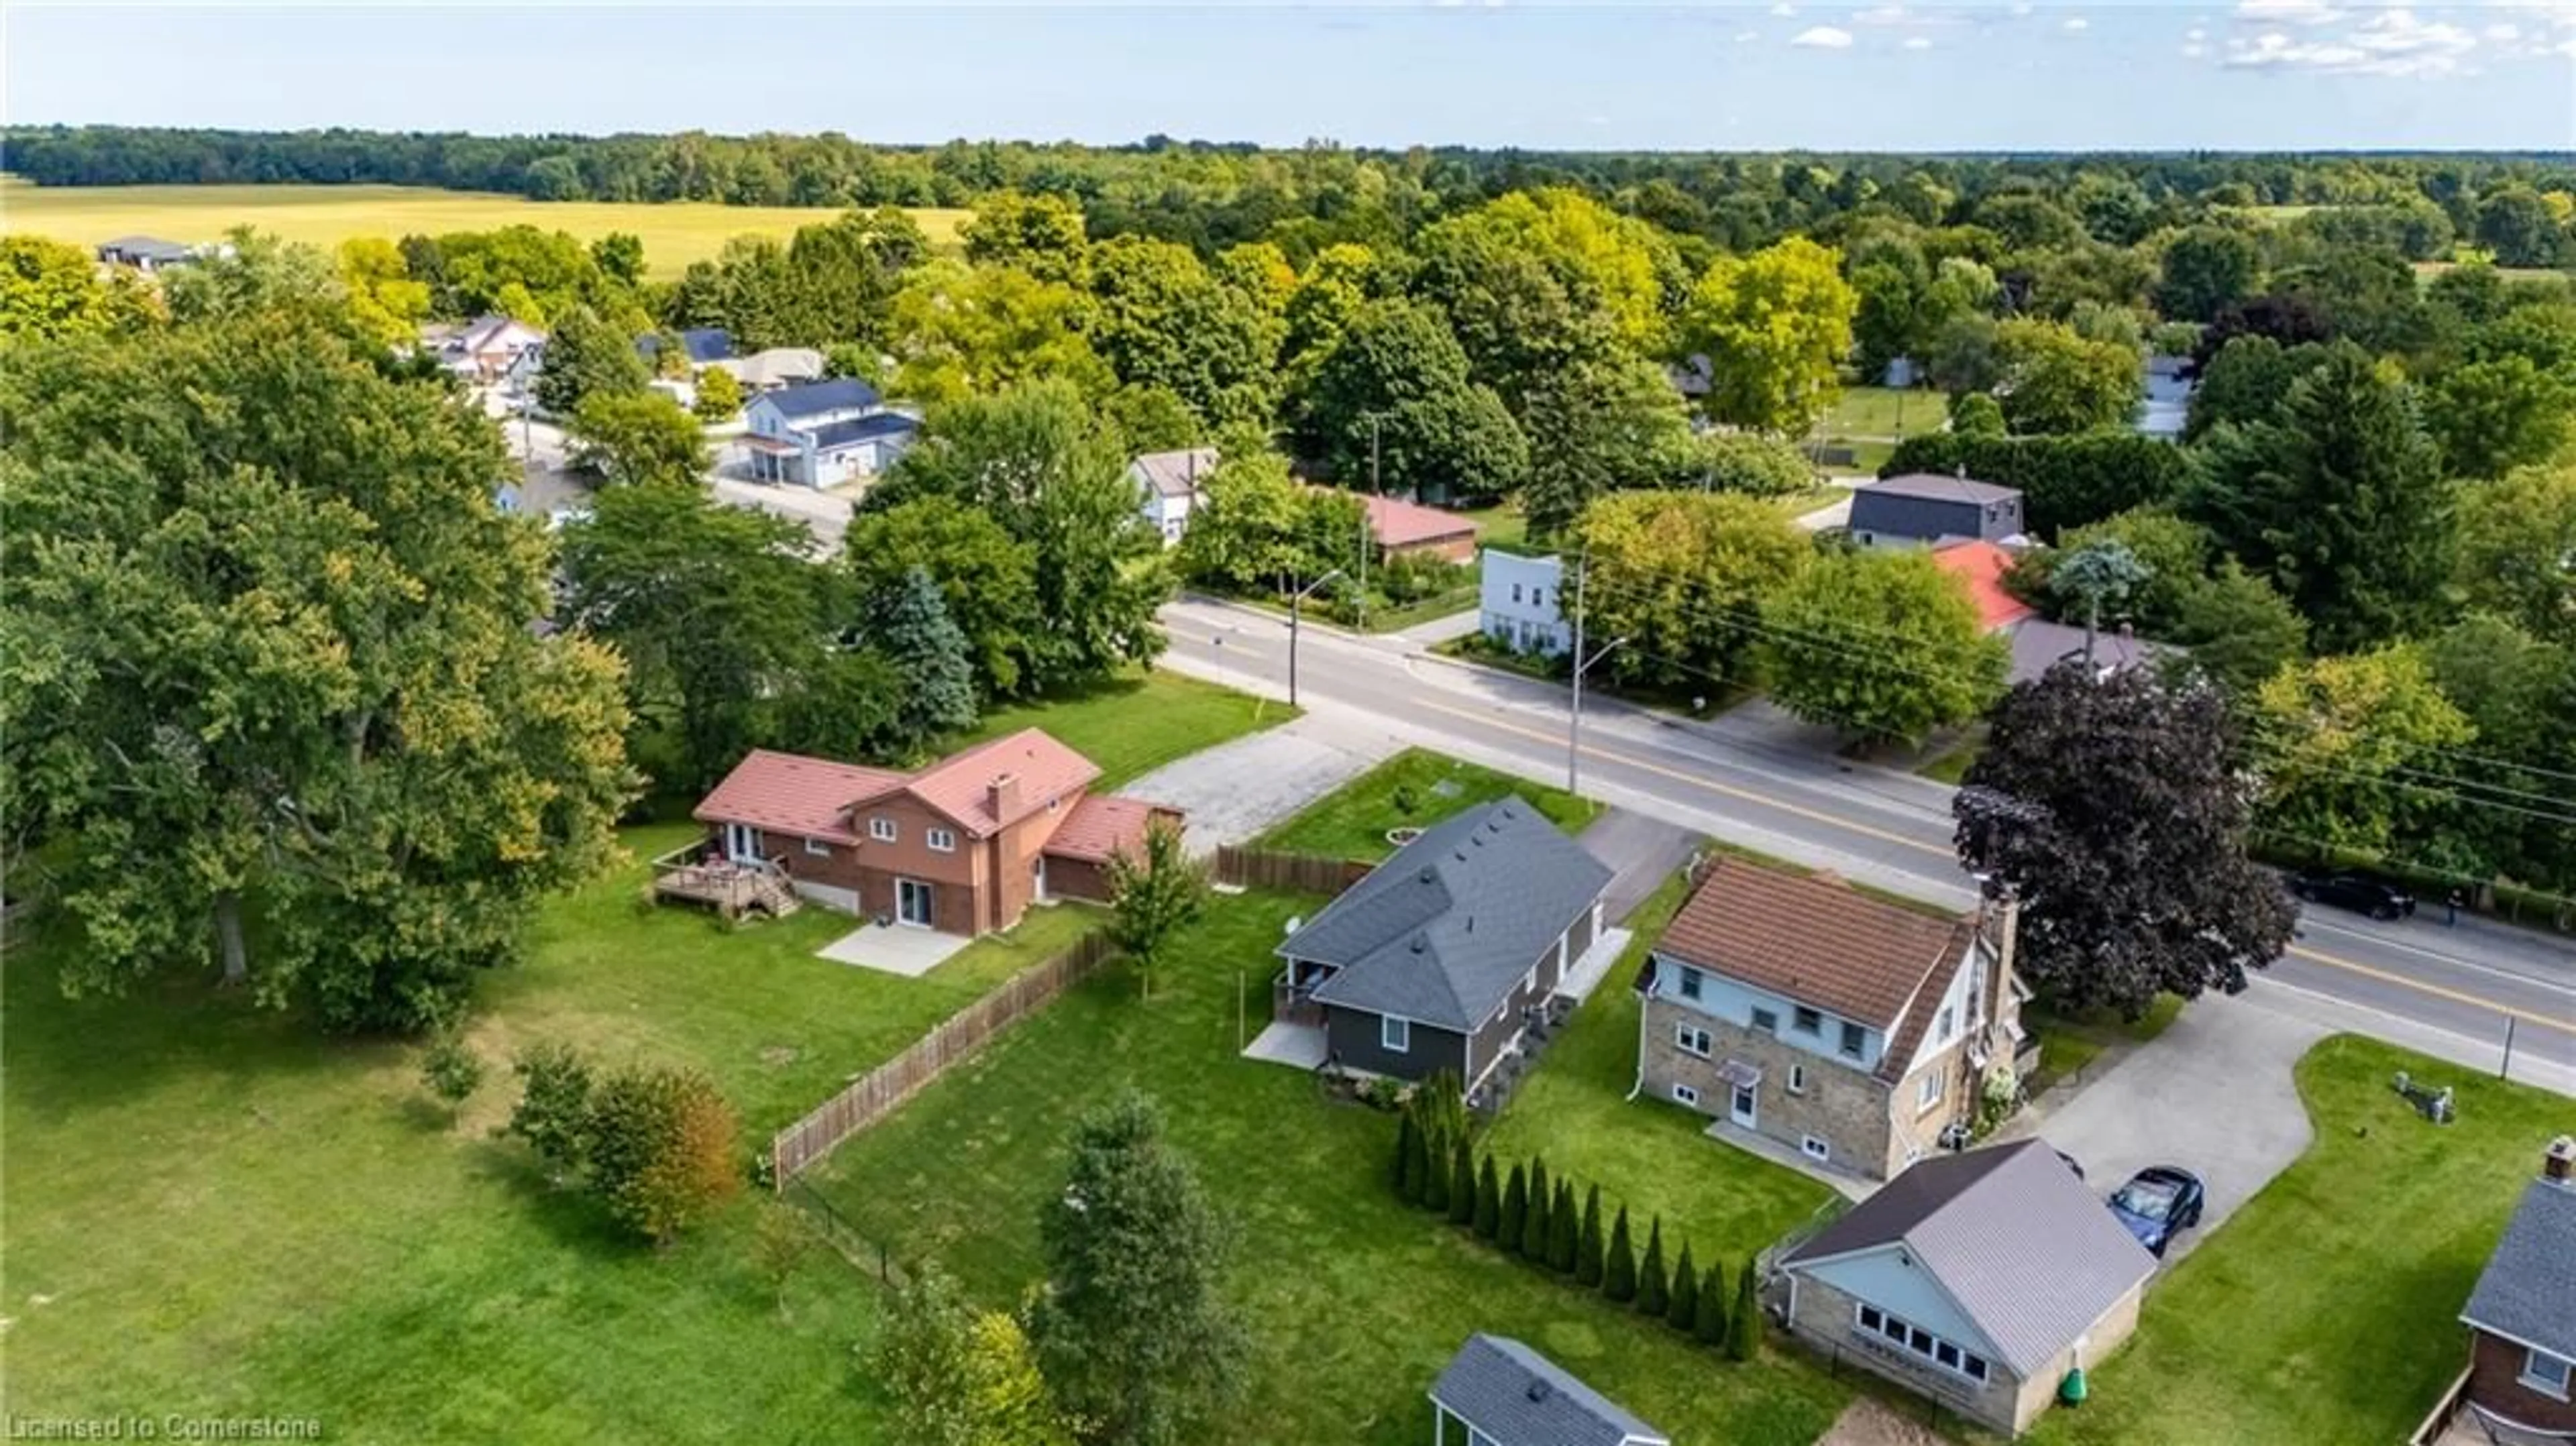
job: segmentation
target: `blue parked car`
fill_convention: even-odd
[[[2140,1171],[2111,1195],[2107,1204],[2117,1219],[2153,1254],[2162,1258],[2175,1234],[2199,1224],[2205,1205],[2205,1190],[2200,1178],[2188,1171],[2168,1166],[2152,1166]]]

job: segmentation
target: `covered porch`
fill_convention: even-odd
[[[761,482],[797,485],[813,485],[805,473],[805,449],[795,441],[747,433],[741,438],[752,479]]]
[[[1319,1036],[1325,1023],[1325,1007],[1313,998],[1315,991],[1327,983],[1339,972],[1336,967],[1311,961],[1291,959],[1273,981],[1273,1021],[1316,1029]]]

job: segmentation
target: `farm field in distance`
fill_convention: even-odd
[[[0,232],[37,234],[87,247],[121,235],[143,234],[183,243],[211,242],[244,223],[291,241],[330,247],[352,236],[400,237],[525,224],[568,232],[586,242],[619,230],[642,239],[649,275],[667,280],[695,260],[713,259],[731,236],[756,233],[784,239],[799,227],[838,215],[833,208],[731,206],[713,203],[542,202],[511,195],[385,185],[161,185],[98,187],[41,187],[12,178],[0,178]],[[915,208],[911,212],[937,247],[953,246],[964,210]]]

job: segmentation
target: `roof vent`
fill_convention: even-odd
[[[1465,850],[1461,848],[1454,851],[1454,858],[1460,862],[1465,862],[1467,857]]]
[[[1471,913],[1466,918],[1464,928],[1464,932],[1471,934],[1473,933],[1475,922],[1475,916]]]
[[[1412,953],[1419,954],[1427,951],[1427,934],[1417,932],[1412,938],[1409,946]]]
[[[1533,1403],[1543,1403],[1551,1396],[1552,1390],[1550,1383],[1543,1379],[1534,1378],[1528,1384],[1526,1394],[1529,1401]]]
[[[1429,884],[1436,882],[1436,869],[1429,865],[1424,865],[1418,873],[1418,883]]]

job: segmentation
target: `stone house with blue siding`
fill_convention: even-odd
[[[1787,873],[1724,856],[1709,864],[1642,971],[1641,1089],[1714,1117],[1717,1138],[1741,1131],[1792,1147],[1817,1164],[1872,1179],[1892,1178],[1913,1161],[1965,1136],[1990,1073],[2022,1066],[2027,1041],[2017,1011],[2026,992],[2010,971],[2017,908],[2008,900],[1989,905],[1979,916],[1937,917],[1866,895],[1836,879]]]

